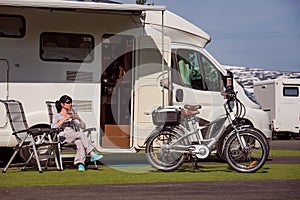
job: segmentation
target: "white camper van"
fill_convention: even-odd
[[[254,82],[254,92],[255,96],[261,105],[264,110],[268,112],[272,121],[272,129],[275,135],[280,138],[285,139],[289,139],[293,136],[299,136],[300,132],[300,97],[299,93],[300,89],[300,79],[290,79],[281,78],[277,79],[269,80]]]
[[[0,0],[0,99],[15,99],[22,102],[29,125],[49,123],[46,101],[55,101],[65,94],[72,96],[77,111],[86,122],[88,127],[95,127],[97,131],[91,135],[93,143],[98,150],[104,152],[133,152],[144,147],[145,140],[154,127],[152,123],[151,112],[160,105],[183,105],[184,103],[199,104],[203,107],[199,116],[204,122],[210,121],[224,113],[222,106],[225,101],[221,95],[223,87],[223,76],[227,72],[204,48],[210,41],[210,36],[197,27],[178,16],[165,10],[164,6],[149,6],[54,0],[50,1],[36,0]],[[270,121],[267,113],[260,109],[259,105],[246,95],[242,87],[235,83],[235,87],[238,92],[238,96],[248,110],[245,116],[246,123],[255,127],[260,130],[271,140]],[[0,147],[12,147],[17,143],[12,135],[3,105],[0,105]],[[188,71],[183,68],[188,67]]]

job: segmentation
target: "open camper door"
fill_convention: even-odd
[[[134,120],[134,136],[135,146],[140,147],[144,145],[145,140],[150,133],[154,127],[152,123],[152,118],[151,114],[153,110],[157,108],[158,106],[167,105],[168,94],[168,90],[162,88],[162,83],[168,81],[168,63],[170,63],[171,56],[170,51],[171,47],[171,43],[170,38],[164,36],[164,38],[158,36],[157,38],[152,37],[148,36],[143,36],[138,39],[138,44],[139,48],[137,54],[136,81],[135,88],[134,107],[135,105]]]

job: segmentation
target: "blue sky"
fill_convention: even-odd
[[[207,45],[207,50],[222,64],[262,68],[262,69],[291,71],[300,72],[300,0],[203,0],[147,0],[147,3],[153,3],[156,5],[166,5],[167,9],[186,19],[199,27],[208,33],[212,38],[211,43]],[[135,0],[116,0],[123,3],[135,3]]]

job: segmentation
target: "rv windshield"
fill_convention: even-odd
[[[248,91],[244,88],[243,87],[244,92],[249,99],[254,103],[260,105],[259,103],[253,94]]]

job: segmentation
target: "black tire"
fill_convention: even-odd
[[[295,141],[296,140],[300,140],[300,136],[294,136]]]
[[[166,148],[168,144],[177,139],[180,138],[180,134],[172,130],[159,130],[153,134],[148,140],[146,146],[146,158],[149,163],[150,164],[155,168],[161,171],[167,172],[176,170],[177,169],[182,165],[185,159],[185,155],[181,152],[172,151],[172,150],[176,150],[176,145],[171,149]]]
[[[226,161],[226,158],[224,154],[223,146],[225,138],[233,131],[233,129],[232,127],[228,127],[224,133],[220,138],[217,144],[216,145],[216,151],[217,149],[216,155],[218,158],[224,161]],[[266,146],[267,150],[267,158],[269,157],[270,147],[270,146],[269,142],[264,134],[259,130],[253,127],[248,127],[243,129],[249,132],[255,132],[259,133],[259,134],[264,142]]]
[[[5,167],[8,162],[12,156],[14,152],[14,149],[11,147],[0,147],[0,167]],[[13,163],[18,163],[22,162],[22,160],[19,155],[18,155],[14,158]]]
[[[253,132],[259,133],[258,134],[264,142],[267,150],[267,158],[269,157],[270,149],[270,144],[265,135],[259,130],[253,127],[247,127],[249,128],[245,128],[245,131],[252,133]]]
[[[228,136],[228,134],[232,132],[233,128],[232,127],[228,127],[224,132],[222,136],[219,139],[216,145],[216,156],[223,161],[227,161],[226,160],[223,149],[224,139],[225,141],[226,136]]]
[[[242,150],[241,145],[238,139],[237,134],[233,134],[229,136],[225,143],[225,154],[227,162],[231,168],[238,172],[247,173],[252,173],[258,170],[265,164],[267,157],[267,149],[265,141],[262,138],[260,133],[253,130],[249,131],[245,130],[241,130],[239,134],[245,146],[245,150]]]
[[[33,150],[34,149],[32,149],[28,147],[24,147],[20,149],[20,156],[22,160],[27,161],[29,158]],[[38,124],[31,127],[29,128],[51,128],[51,126],[47,124]],[[48,148],[42,147],[37,150],[40,155],[42,155],[46,153],[48,153]],[[33,157],[30,161],[29,164],[33,166],[37,166],[36,160],[34,156]],[[41,167],[42,165],[43,167],[46,163],[47,159],[42,159],[44,160],[40,160]],[[33,138],[36,140],[39,140],[38,136],[37,138]]]
[[[283,132],[276,134],[277,139],[280,140],[290,140],[292,137],[290,133],[286,132]]]

